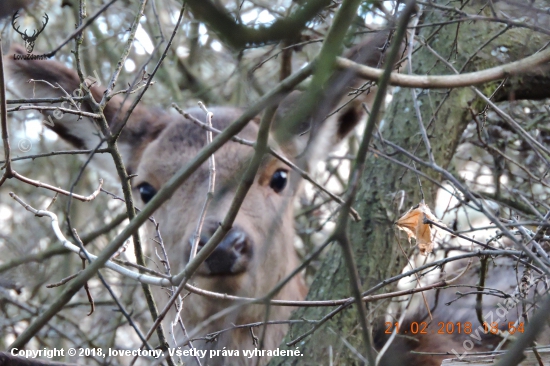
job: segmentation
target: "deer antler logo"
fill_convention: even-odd
[[[44,17],[45,21],[43,23],[43,27],[39,30],[34,30],[33,34],[29,36],[26,29],[23,34],[19,29],[20,27],[16,25],[16,21],[19,17],[18,10],[13,16],[12,21],[12,25],[14,30],[21,35],[22,38],[25,42],[25,46],[28,54],[32,53],[34,48],[36,39],[42,32],[45,28],[49,20],[48,16],[45,12]]]

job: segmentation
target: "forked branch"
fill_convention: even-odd
[[[8,194],[28,211],[39,217],[49,217],[51,220],[51,226],[56,236],[65,248],[77,254],[83,258],[89,257],[92,262],[98,259],[97,257],[89,252],[83,253],[80,248],[66,239],[59,226],[59,222],[56,214],[52,212],[44,210],[37,210],[23,201],[22,199],[12,192]],[[105,262],[105,267],[113,270],[125,276],[140,282],[143,283],[159,286],[171,286],[172,284],[170,280],[166,278],[162,278],[141,274],[127,269],[116,264],[109,260]]]

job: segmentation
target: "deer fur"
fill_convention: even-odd
[[[211,270],[204,262],[192,280],[196,286],[207,290],[247,297],[262,297],[300,264],[294,248],[293,201],[300,189],[300,180],[285,164],[271,156],[266,156],[232,227],[246,237],[247,248],[239,258],[238,271],[230,275],[211,275]],[[135,198],[140,196],[139,187],[145,184],[157,190],[179,169],[186,164],[205,144],[205,131],[181,116],[159,108],[139,104],[121,133],[118,143],[128,174],[138,174],[131,180]],[[195,229],[199,213],[206,196],[209,168],[205,164],[192,175],[154,215],[161,228],[173,273],[180,271],[189,259],[190,241]],[[360,98],[322,124],[324,117],[355,82],[352,75],[337,71],[327,87],[324,99],[319,102],[318,110],[323,112],[310,118],[309,127],[318,133],[312,138],[298,130],[293,138],[283,141],[272,140],[272,145],[290,160],[294,162],[303,151],[308,142],[324,152],[350,132],[363,116]],[[25,53],[21,47],[14,47],[6,58],[7,70],[11,81],[9,87],[22,97],[59,97],[79,89],[80,82],[75,71],[56,61],[14,61],[13,53]],[[209,237],[227,212],[240,177],[253,153],[253,149],[230,141],[216,152],[216,193],[208,210],[202,234]],[[92,120],[65,113],[49,127],[67,142],[77,148],[94,149],[99,143],[98,129]],[[211,316],[234,303],[191,294],[183,303],[182,317],[189,331]],[[214,342],[195,342],[194,346],[200,349],[231,349],[240,351],[254,348],[249,329],[238,329],[221,334]],[[226,328],[232,325],[264,321],[265,306],[254,305],[245,307],[206,327],[202,334]],[[383,33],[369,39],[350,53],[353,59],[374,66],[379,64],[387,34]],[[243,113],[243,109],[232,107],[211,107],[214,128],[222,130]],[[300,300],[305,298],[307,290],[302,277],[296,276],[276,295],[275,299]],[[130,104],[123,102],[123,96],[117,95],[110,100],[103,112],[112,129],[116,129],[119,122],[114,116],[123,116]],[[287,325],[268,325],[263,349],[277,349],[287,329]],[[278,128],[291,108],[300,102],[298,92],[294,92],[282,101],[273,125]],[[201,361],[206,365],[255,365],[257,359],[244,357],[225,359],[221,357]],[[276,171],[285,170],[289,175],[287,186],[279,193],[269,186]],[[268,320],[287,320],[294,309],[287,307],[271,307]],[[238,135],[243,138],[255,141],[259,127],[254,119]],[[116,171],[105,154],[96,158],[98,165],[107,171]],[[90,87],[96,101],[102,97],[104,89],[96,84]],[[187,112],[204,121],[204,112],[197,108],[192,108]],[[167,301],[167,295],[160,292],[160,307]],[[305,158],[310,162],[319,157],[309,153]],[[42,80],[61,87],[56,90]],[[84,103],[81,110],[90,111],[89,107]],[[257,336],[262,333],[262,328],[255,328]],[[137,200],[137,206],[144,206],[144,202]],[[259,364],[268,361],[264,356]]]

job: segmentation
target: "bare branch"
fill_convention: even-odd
[[[390,77],[390,85],[404,87],[428,89],[442,89],[462,87],[477,85],[505,78],[506,77],[531,73],[550,61],[550,48],[521,60],[495,67],[486,70],[463,74],[455,75],[409,75],[396,73],[392,73]],[[357,73],[357,76],[368,80],[377,81],[382,74],[383,70],[359,64],[344,58],[338,58],[336,62],[336,66],[342,69],[352,70]]]
[[[83,253],[80,248],[66,239],[59,227],[58,219],[56,214],[52,212],[43,210],[37,210],[27,204],[16,195],[10,191],[10,196],[24,207],[28,211],[39,217],[48,216],[51,220],[51,226],[56,236],[65,248],[78,255],[84,258],[89,257],[93,264],[98,258],[98,257],[86,251]],[[127,277],[142,283],[160,286],[171,286],[172,282],[168,279],[149,276],[134,272],[118,265],[109,260],[105,262],[104,266],[117,272]],[[79,275],[84,272],[84,270],[79,273]]]

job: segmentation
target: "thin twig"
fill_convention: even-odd
[[[2,140],[4,147],[4,152],[5,160],[0,170],[5,169],[4,173],[0,179],[0,187],[8,179],[12,177],[11,158],[10,152],[9,134],[7,122],[6,90],[5,80],[4,65],[3,52],[2,45],[2,41],[0,38],[0,127],[2,136]]]
[[[41,188],[47,189],[60,194],[67,196],[73,197],[78,200],[84,202],[89,202],[93,200],[97,197],[101,190],[103,183],[102,179],[99,180],[99,184],[97,189],[93,193],[88,196],[77,195],[70,192],[50,185],[39,181],[33,180],[21,175],[12,169],[13,177],[23,182],[36,187]]]
[[[82,24],[70,35],[56,48],[45,55],[49,58],[53,57],[60,49],[68,43],[74,38],[80,35],[83,31],[85,29],[98,17],[117,0],[111,0],[111,1],[102,6],[98,11],[88,18],[86,22]]]
[[[361,298],[361,282],[359,276],[351,243],[347,234],[347,212],[353,201],[358,190],[359,181],[365,168],[366,159],[369,146],[376,123],[377,118],[382,104],[385,99],[386,91],[390,78],[394,63],[397,59],[398,53],[401,47],[401,43],[406,32],[407,24],[415,8],[415,0],[409,0],[399,18],[397,29],[391,48],[387,56],[387,64],[381,77],[378,83],[378,89],[371,110],[353,169],[350,175],[348,186],[351,187],[349,195],[346,199],[346,204],[343,205],[341,214],[338,221],[337,226],[333,234],[333,238],[340,243],[348,270],[352,291],[357,308],[357,314],[358,320],[361,325],[363,342],[369,364],[374,365],[376,358],[374,354],[370,339],[370,332],[367,323],[367,314],[365,306]]]
[[[49,111],[59,111],[63,113],[72,114],[77,115],[83,117],[91,118],[93,119],[101,117],[99,114],[81,111],[66,108],[58,107],[39,106],[33,105],[22,105],[24,106],[19,106],[6,110],[11,113],[11,112],[28,110]]]
[[[214,196],[216,170],[214,153],[209,158],[209,169],[208,190],[205,198],[193,236],[192,246],[189,261],[191,261],[196,255],[200,241],[201,233],[208,207]],[[212,128],[212,123],[213,113],[207,110],[206,106],[201,102],[199,102],[199,106],[206,114],[207,127]],[[212,143],[212,130],[206,130],[206,146]]]
[[[52,212],[43,210],[37,210],[27,204],[20,198],[12,192],[10,192],[10,196],[24,207],[28,211],[39,217],[48,216],[51,220],[51,225],[54,232],[59,241],[62,243],[65,248],[78,255],[85,258],[89,257],[90,262],[93,263],[99,258],[85,250],[82,250],[68,240],[66,238],[60,229],[58,219],[56,214]],[[125,276],[133,279],[142,283],[160,286],[168,286],[172,285],[170,279],[154,277],[145,275],[131,271],[114,263],[109,260],[105,262],[105,267],[113,270]],[[80,272],[80,274],[84,273],[84,270]]]

